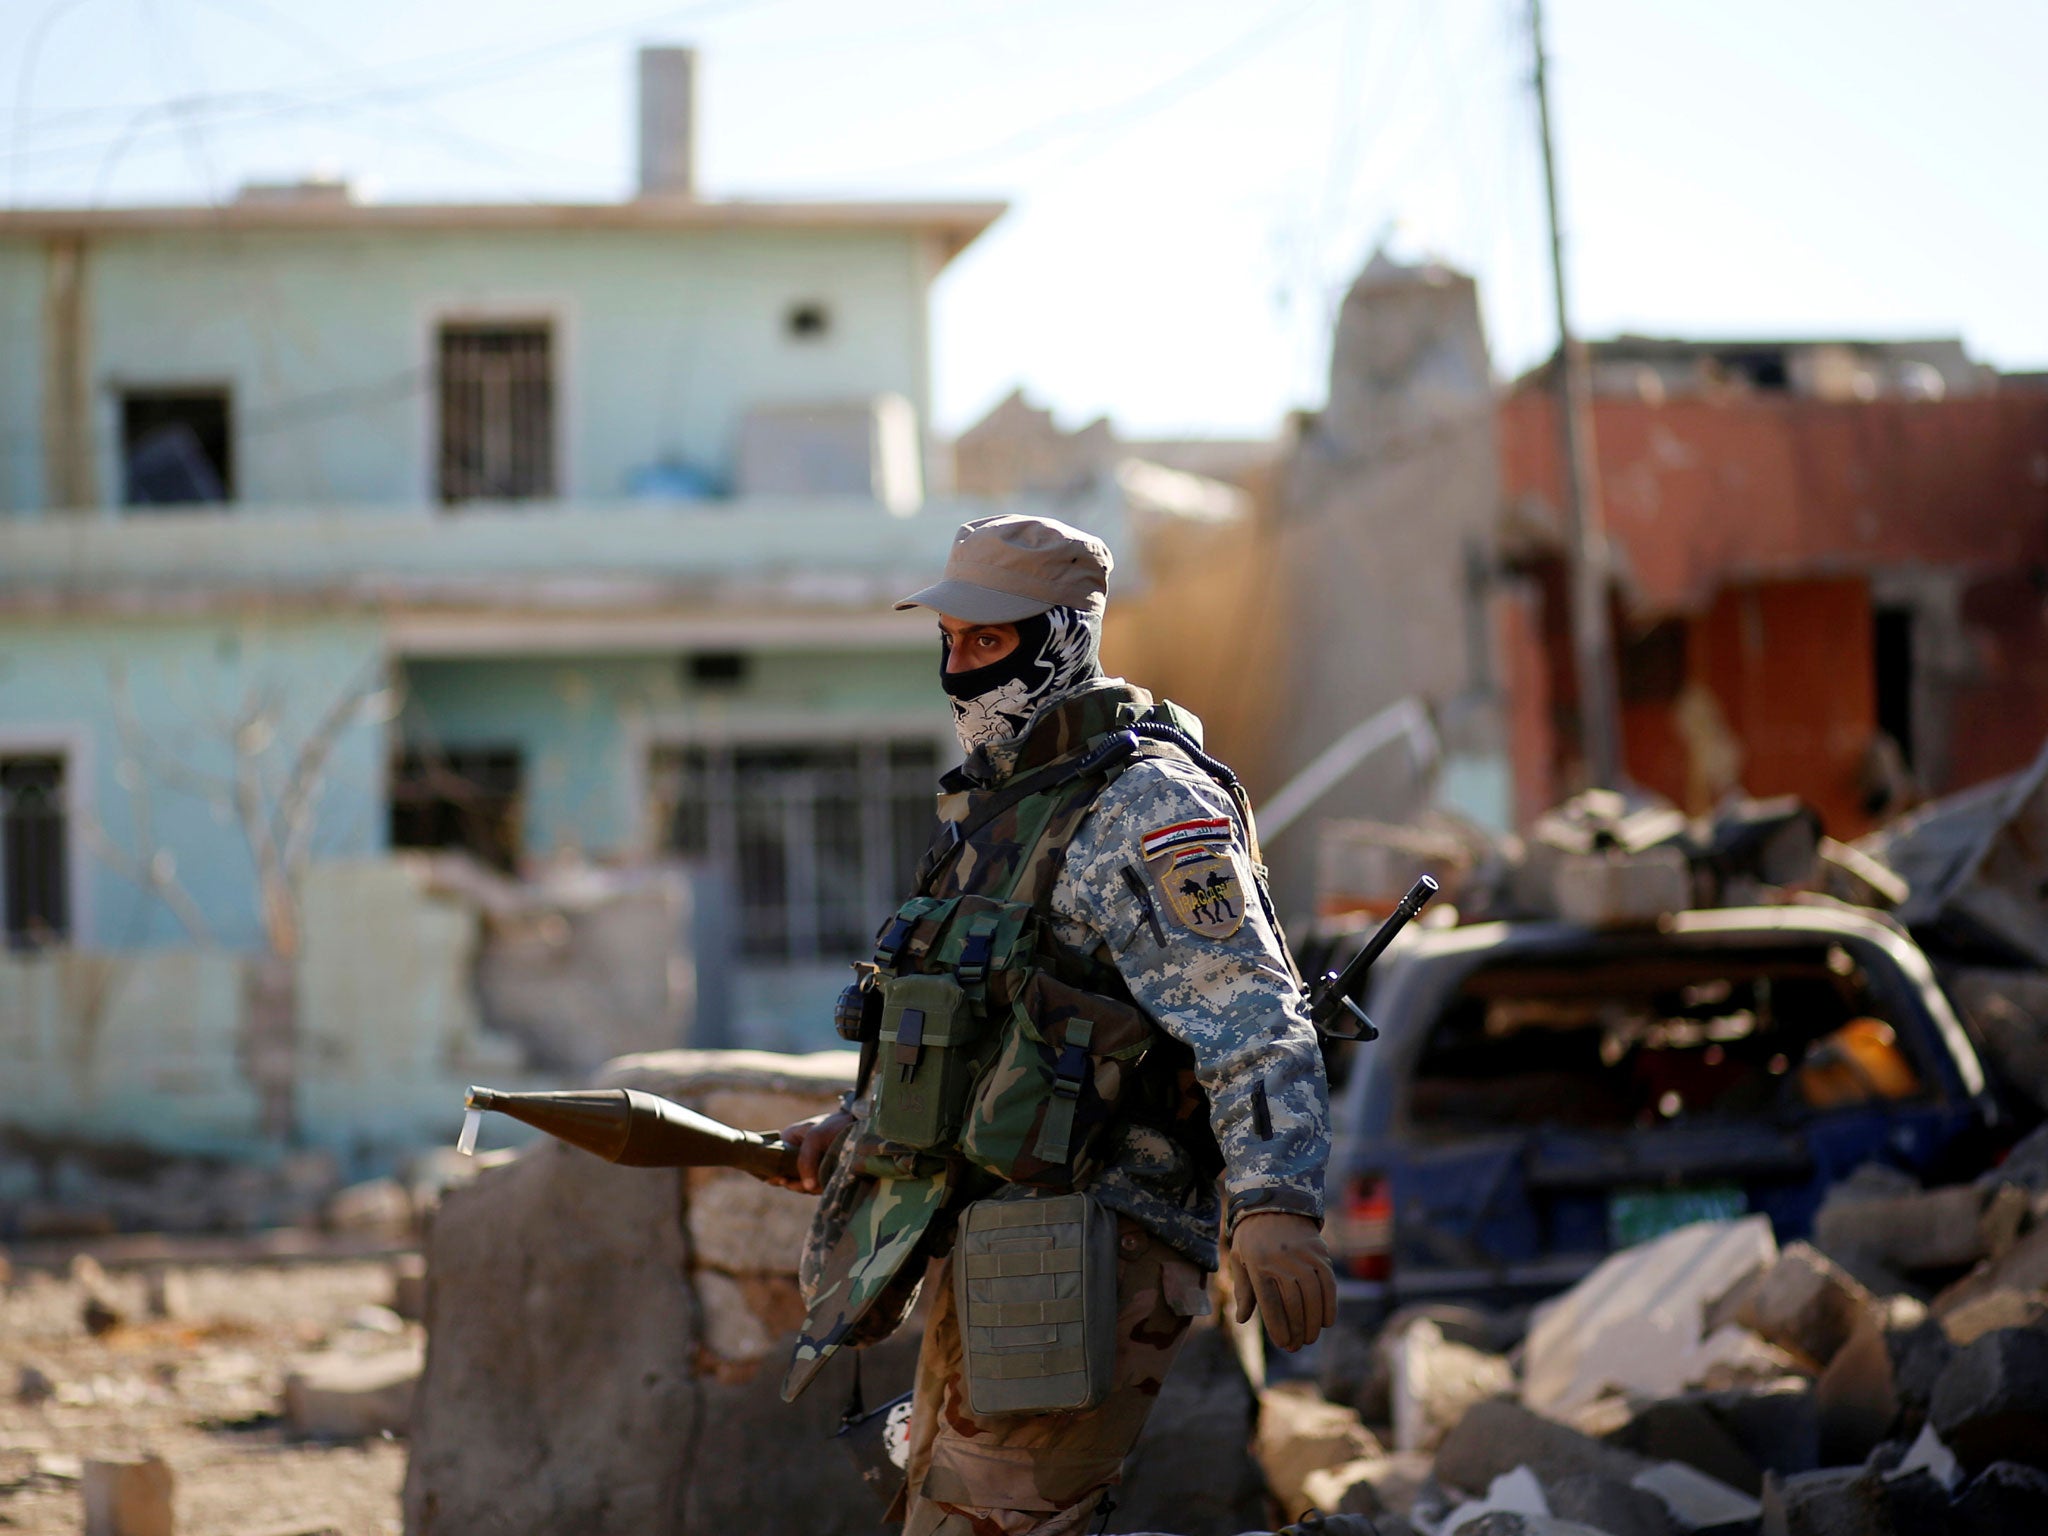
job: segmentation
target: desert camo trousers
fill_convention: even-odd
[[[1117,1335],[1111,1392],[1099,1406],[1087,1411],[977,1419],[967,1410],[960,1334],[949,1259],[936,1265],[928,1280],[931,1308],[917,1368],[907,1473],[909,1497],[904,1536],[1064,1536],[1085,1531],[1105,1489],[1120,1479],[1124,1459],[1135,1443],[1194,1317],[1208,1310],[1202,1271],[1127,1218],[1119,1218]]]

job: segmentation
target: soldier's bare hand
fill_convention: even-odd
[[[1229,1257],[1237,1323],[1249,1321],[1255,1304],[1270,1337],[1279,1348],[1291,1352],[1313,1342],[1336,1319],[1336,1289],[1332,1264],[1316,1222],[1306,1216],[1284,1212],[1255,1212],[1241,1217],[1232,1232]]]
[[[834,1143],[854,1122],[854,1116],[842,1109],[821,1114],[785,1127],[780,1132],[782,1140],[798,1149],[798,1178],[794,1180],[772,1180],[781,1186],[815,1194],[821,1192],[823,1185],[822,1168],[824,1160]]]

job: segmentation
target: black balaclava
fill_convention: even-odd
[[[1098,617],[1078,609],[1056,606],[1044,613],[1016,622],[1020,642],[1007,656],[988,665],[956,674],[944,671],[951,643],[942,641],[941,682],[952,703],[956,733],[964,752],[1019,737],[1040,707],[1100,676]]]

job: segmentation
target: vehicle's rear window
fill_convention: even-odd
[[[1917,1098],[1923,1089],[1910,1042],[1895,1033],[1891,1012],[1847,948],[1830,944],[1810,947],[1571,957],[1566,961],[1519,959],[1485,965],[1471,975],[1432,1030],[1409,1087],[1409,1121],[1419,1132],[1448,1135],[1545,1124],[1616,1129],[1698,1118],[1788,1118],[1874,1100]]]

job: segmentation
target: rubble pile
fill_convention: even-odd
[[[1257,1449],[1280,1517],[1363,1515],[1384,1536],[1971,1536],[2048,1531],[2048,1133],[2042,1130],[1976,1182],[1922,1190],[1901,1175],[1868,1168],[1835,1188],[1810,1242],[1778,1247],[1765,1216],[1694,1224],[1611,1256],[1574,1288],[1536,1308],[1517,1338],[1514,1319],[1463,1306],[1415,1307],[1393,1315],[1369,1346],[1327,1350],[1319,1398],[1267,1392]]]

